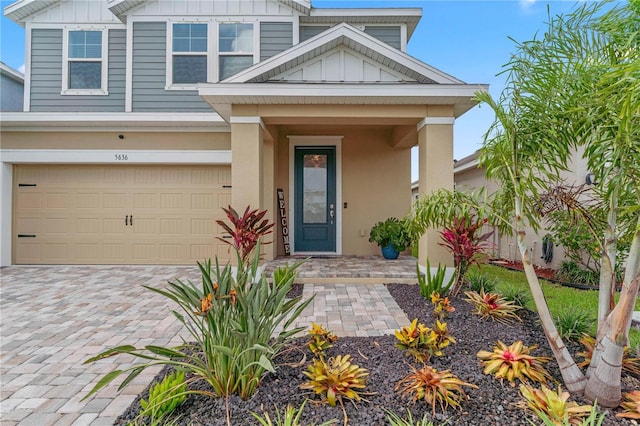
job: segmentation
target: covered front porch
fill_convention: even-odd
[[[265,271],[269,277],[275,268],[300,261],[305,260],[303,264],[298,268],[296,283],[305,284],[387,284],[391,283],[406,284],[417,284],[416,267],[417,259],[409,255],[401,255],[397,260],[385,260],[379,256],[371,256],[334,256],[305,258],[304,256],[281,257],[265,262]]]

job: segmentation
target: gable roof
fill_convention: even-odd
[[[60,2],[62,0],[18,0],[4,8],[4,14],[13,21],[17,23],[30,16],[48,7]],[[141,5],[147,0],[107,0],[107,6],[111,12],[124,22],[124,14],[131,9]],[[304,14],[310,14],[311,6],[310,0],[275,0],[281,3]]]
[[[316,36],[218,83],[205,83],[198,86],[200,95],[226,120],[230,119],[231,105],[254,104],[308,105],[313,104],[355,105],[453,105],[454,118],[460,116],[477,104],[473,99],[475,91],[488,91],[488,84],[467,84],[402,52],[343,22]],[[391,70],[397,75],[408,77],[395,81],[375,81],[364,77],[361,81],[293,80],[283,78],[289,71],[312,64],[331,52],[348,49],[356,51],[358,55],[365,56],[369,63],[374,63]]]
[[[426,64],[407,54],[386,44],[346,23],[341,23],[321,33],[316,36],[226,79],[223,83],[256,83],[267,82],[274,77],[294,68],[340,46],[345,46],[401,74],[406,75],[409,79],[425,84],[465,84],[462,81]]]
[[[24,84],[24,74],[10,67],[3,62],[0,61],[0,74],[7,77],[12,79],[21,84]]]

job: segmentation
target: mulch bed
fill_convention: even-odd
[[[350,425],[365,426],[388,425],[385,410],[392,410],[401,415],[406,415],[406,410],[410,409],[416,419],[426,414],[437,425],[445,422],[449,425],[529,425],[528,419],[534,419],[513,404],[520,400],[518,388],[484,375],[476,357],[478,350],[491,350],[497,339],[509,344],[522,339],[526,345],[539,345],[533,355],[552,356],[551,352],[534,313],[527,311],[522,313],[522,321],[507,325],[479,318],[471,313],[471,306],[461,298],[452,298],[452,304],[456,310],[447,320],[450,331],[458,343],[447,348],[445,356],[432,359],[431,364],[439,370],[449,369],[461,379],[477,385],[479,389],[465,388],[469,399],[464,401],[460,410],[450,408],[445,412],[438,411],[435,416],[431,416],[431,409],[422,401],[414,403],[401,398],[394,390],[395,384],[410,372],[411,359],[394,346],[395,336],[371,337],[342,337],[328,352],[329,356],[350,354],[354,363],[369,370],[365,401],[355,404],[344,402]],[[281,410],[289,404],[298,407],[305,399],[309,399],[301,419],[303,425],[315,424],[335,418],[342,425],[343,414],[341,408],[313,402],[319,397],[298,388],[307,379],[302,373],[304,368],[285,365],[300,361],[302,352],[292,351],[275,359],[281,365],[275,374],[267,374],[257,392],[251,399],[244,401],[237,397],[231,397],[229,403],[233,425],[258,425],[250,413],[268,411],[274,419],[275,406]],[[190,396],[175,412],[179,425],[226,425],[225,400],[196,396]],[[416,285],[390,284],[388,288],[394,298],[410,319],[417,318],[428,326],[433,323],[431,305],[420,296]],[[140,407],[137,399],[119,419],[116,424],[125,424],[136,416]],[[603,425],[631,425],[638,423],[616,418],[608,411]],[[624,391],[640,388],[640,381],[632,377],[623,377]],[[553,378],[560,379],[560,374],[556,364],[553,360],[547,367]],[[572,353],[582,348],[575,344],[569,344]],[[307,364],[312,357],[305,348]],[[300,339],[296,343],[303,348],[305,339]],[[138,398],[147,396],[146,390]],[[167,373],[165,369],[158,377]]]

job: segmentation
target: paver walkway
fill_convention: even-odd
[[[158,286],[175,277],[199,280],[197,267],[84,266],[12,267],[0,269],[0,424],[5,425],[63,426],[68,425],[110,425],[151,381],[158,368],[143,373],[121,392],[116,393],[116,386],[109,386],[90,399],[80,401],[103,374],[114,369],[130,366],[131,357],[117,356],[88,365],[82,365],[82,361],[107,348],[122,344],[143,345],[171,345],[180,343],[180,325],[169,313],[171,302],[145,289],[141,285]],[[365,336],[389,333],[409,322],[383,285],[306,284],[303,295],[307,297],[316,292],[314,302],[301,315],[297,323],[306,327],[313,321],[321,323],[340,336],[352,335]]]

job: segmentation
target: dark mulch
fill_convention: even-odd
[[[551,356],[551,352],[534,313],[523,312],[523,322],[507,325],[480,319],[471,313],[470,305],[459,298],[453,298],[452,303],[456,310],[447,321],[450,330],[457,340],[457,344],[449,347],[444,357],[433,358],[431,364],[439,370],[450,369],[461,379],[477,385],[478,389],[467,388],[468,399],[459,410],[449,408],[444,414],[438,413],[433,419],[437,425],[445,421],[450,425],[529,425],[526,415],[513,404],[520,399],[518,388],[484,375],[475,355],[481,349],[490,350],[498,339],[508,344],[521,339],[527,345],[540,345],[533,355]],[[400,398],[394,390],[395,384],[410,371],[411,360],[395,346],[395,336],[365,338],[340,338],[327,355],[350,354],[355,363],[369,370],[366,392],[372,393],[364,397],[368,401],[355,404],[345,403],[350,425],[364,426],[387,425],[385,409],[404,414],[409,407],[415,418],[432,412],[422,401],[414,404]],[[304,381],[303,368],[281,365],[275,374],[266,375],[256,394],[247,402],[235,397],[230,398],[230,409],[233,425],[257,425],[250,413],[269,411],[273,418],[274,406],[282,409],[288,404],[298,407],[307,397],[314,401],[319,398],[298,388]],[[176,412],[180,425],[226,425],[225,400],[191,395]],[[419,294],[417,285],[389,284],[388,289],[410,319],[417,318],[428,325],[432,324],[431,307]],[[302,417],[302,424],[312,424],[336,418],[341,425],[343,416],[340,408],[308,402]],[[285,364],[300,361],[301,351],[292,351],[277,358],[276,363]],[[138,413],[139,404],[137,399],[115,424],[124,424]],[[604,425],[634,425],[631,421],[616,418],[608,411]],[[638,379],[628,377],[623,380],[626,391],[639,387]],[[552,361],[547,369],[556,378],[560,377],[557,365]],[[570,350],[574,352],[577,345],[571,345]],[[312,357],[307,352],[307,362]]]

